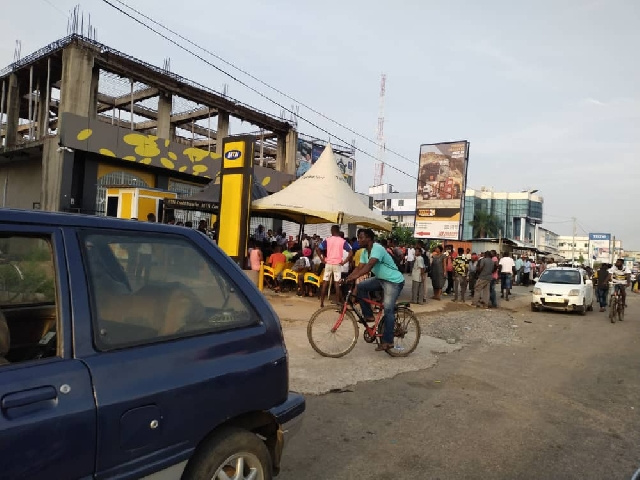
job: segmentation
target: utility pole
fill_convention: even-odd
[[[379,103],[379,111],[376,138],[378,145],[378,150],[376,158],[376,162],[374,168],[374,187],[382,184],[384,180],[384,169],[385,165],[384,160],[385,149],[384,130],[384,107],[386,88],[386,74],[382,73],[381,77]]]
[[[501,259],[502,253],[502,229],[499,229],[499,241],[498,250],[499,256]]]
[[[616,239],[615,235],[612,237],[613,241],[612,250],[612,255],[611,264],[614,264],[616,260]]]
[[[572,253],[571,266],[575,265],[574,264],[575,254],[575,245],[576,247],[575,240],[577,230],[576,223],[576,217],[572,217],[573,223],[573,232],[572,249]]]

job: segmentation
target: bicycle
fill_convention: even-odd
[[[364,326],[363,338],[366,343],[380,343],[384,329],[384,314],[383,303],[368,299],[363,300],[379,310],[371,327],[354,301],[353,286],[346,293],[342,307],[335,305],[323,307],[318,310],[311,316],[307,329],[307,337],[313,349],[322,356],[337,358],[344,356],[354,348],[357,342],[359,333],[358,322]],[[415,350],[419,342],[421,333],[419,323],[414,313],[409,307],[409,302],[398,302],[395,306],[394,347],[384,350],[392,357],[405,357]]]
[[[609,316],[611,323],[615,323],[617,317],[619,321],[624,321],[624,313],[625,307],[621,291],[624,286],[620,284],[614,284],[614,290],[610,298],[609,303],[610,308],[609,312]]]

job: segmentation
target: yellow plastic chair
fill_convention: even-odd
[[[289,290],[289,282],[293,282],[293,286],[290,290],[297,289],[298,285],[299,273],[294,271],[289,268],[282,271],[282,284],[283,289]]]
[[[319,275],[313,274],[315,273],[309,272],[305,273],[303,281],[305,285],[309,285],[316,288],[316,294],[319,289],[322,283],[323,274],[324,270],[322,270]]]

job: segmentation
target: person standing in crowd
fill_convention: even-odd
[[[422,283],[423,291],[423,303],[426,303],[428,292],[428,283],[426,280],[429,275],[430,277],[430,259],[428,250],[425,246],[423,240],[418,240],[415,245],[415,249],[420,248],[421,256],[423,260],[425,272],[423,284]]]
[[[523,268],[522,283],[525,287],[529,286],[529,283],[531,271],[531,263],[528,257],[524,257]]]
[[[553,257],[551,258],[550,258],[548,263],[546,267],[546,269],[557,268],[557,264],[554,259]]]
[[[263,225],[259,224],[257,228],[256,227],[255,238],[256,242],[263,243],[266,239],[267,238],[265,230]]]
[[[501,298],[503,298],[507,301],[509,301],[509,296],[511,292],[512,284],[512,276],[515,272],[515,263],[512,257],[506,252],[505,252],[499,262],[499,267],[501,282]]]
[[[597,273],[597,297],[600,307],[599,312],[605,312],[607,305],[607,300],[609,288],[609,284],[611,280],[611,275],[609,272],[609,265],[605,263],[602,263]]]
[[[478,293],[476,300],[472,305],[479,307],[481,307],[483,303],[488,309],[490,306],[490,285],[493,275],[494,263],[492,259],[491,252],[487,250],[479,261],[477,268],[477,278],[476,289]]]
[[[491,252],[491,258],[494,263],[493,271],[492,275],[492,279],[490,283],[490,300],[491,308],[497,308],[497,301],[496,286],[499,277],[498,268],[499,261],[497,252],[493,249]]]
[[[468,265],[469,285],[470,297],[474,298],[475,293],[475,289],[477,278],[478,255],[474,252],[472,252],[470,258]]]
[[[522,283],[522,277],[524,265],[524,261],[523,260],[524,256],[518,256],[515,262],[516,274],[515,281],[515,285],[521,285]]]
[[[452,246],[448,246],[444,253],[443,262],[447,282],[447,286],[444,295],[450,295],[453,290],[453,259],[454,259]]]
[[[424,290],[422,285],[425,280],[425,270],[424,261],[422,255],[421,247],[416,247],[414,250],[415,256],[415,260],[411,262],[412,268],[411,272],[412,278],[412,298],[411,303],[416,304],[424,304]]]
[[[440,244],[433,249],[430,268],[432,286],[434,293],[432,299],[437,300],[441,300],[442,290],[444,286],[445,276],[445,272],[443,248]]]
[[[250,241],[250,245],[251,247],[249,253],[249,259],[250,267],[252,271],[259,271],[263,260],[263,255],[261,250],[257,244],[253,241]]]
[[[206,220],[202,219],[199,222],[197,230],[202,233],[206,236],[207,234],[207,224]]]
[[[460,298],[462,303],[464,303],[467,289],[468,279],[468,268],[464,256],[464,248],[458,248],[457,257],[453,260],[454,282],[454,295],[453,302],[457,302],[460,291]]]
[[[407,273],[411,273],[413,272],[413,268],[414,262],[416,258],[416,252],[414,247],[413,246],[409,246],[406,250],[406,258],[405,256],[406,264],[406,271]]]
[[[331,236],[328,237],[316,248],[321,260],[325,265],[320,300],[320,307],[324,307],[324,301],[329,283],[329,279],[333,276],[333,280],[336,285],[337,299],[338,304],[342,303],[342,293],[338,285],[341,279],[342,267],[345,263],[349,263],[353,254],[351,246],[341,235],[340,229],[338,225],[331,226]],[[347,259],[343,260],[343,252],[345,249],[349,254]]]

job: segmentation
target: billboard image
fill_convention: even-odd
[[[463,217],[464,197],[469,148],[469,142],[465,141],[421,145],[418,176],[414,238],[449,239],[459,240],[461,232],[460,224]]]
[[[296,179],[305,174],[318,159],[323,151],[326,145],[325,143],[312,142],[305,139],[299,139],[296,155]],[[333,146],[337,165],[341,171],[347,184],[354,189],[354,181],[355,159],[349,154],[345,155],[341,150]]]
[[[595,263],[607,263],[611,262],[611,234],[605,233],[589,233],[589,259],[591,266]]]

